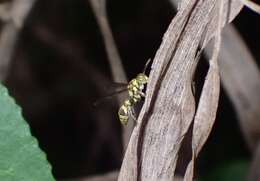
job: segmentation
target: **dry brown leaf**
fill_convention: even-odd
[[[115,41],[112,34],[107,17],[106,4],[106,0],[90,0],[90,3],[94,12],[101,31],[103,36],[106,50],[108,57],[113,78],[115,82],[127,82],[126,74],[125,74],[121,59],[115,43]]]
[[[230,27],[225,30],[223,36],[223,47],[220,59],[221,74],[223,78],[222,82],[236,110],[240,122],[241,128],[245,136],[245,138],[252,152],[256,149],[260,139],[260,93],[260,72],[255,62],[253,57],[238,33],[235,29]]]
[[[156,55],[153,63],[147,88],[147,94],[146,99],[138,120],[138,124],[134,130],[122,165],[119,180],[129,181],[130,180],[171,180],[173,179],[181,141],[188,129],[194,117],[195,111],[194,99],[192,94],[191,87],[193,72],[197,64],[196,57],[197,50],[200,42],[206,29],[208,29],[205,44],[215,33],[215,29],[209,26],[211,25],[210,21],[214,19],[215,5],[218,0],[190,1],[183,1],[180,9],[170,25],[164,36],[163,41]],[[240,10],[242,6],[238,1],[231,1],[232,6],[225,6],[225,14],[229,8],[229,20],[233,19]]]
[[[249,146],[252,151],[255,149],[259,139],[260,131],[259,112],[260,114],[260,98],[259,94],[260,90],[260,73],[253,57],[243,41],[239,34],[232,25],[230,25],[224,29],[222,34],[223,38],[224,36],[219,59],[220,66],[221,81],[230,98],[234,105],[240,121],[241,128],[245,136],[245,138]],[[212,52],[212,46],[208,46],[205,51],[208,58],[210,57]],[[176,7],[179,0],[171,0],[170,2]]]
[[[215,42],[213,54],[211,59],[209,62],[209,69],[204,84],[199,102],[194,121],[192,132],[192,159],[188,165],[185,175],[184,180],[189,181],[193,181],[195,159],[205,143],[210,133],[214,123],[216,117],[216,113],[218,105],[219,94],[220,88],[220,82],[218,62],[217,62],[220,49],[221,41],[221,34],[223,22],[226,20],[222,18],[224,13],[223,8],[224,7],[223,0],[220,0],[216,6],[219,10],[218,19],[218,24],[217,31],[215,37]]]
[[[241,128],[244,134],[246,140],[253,154],[253,159],[252,164],[250,168],[248,180],[259,180],[259,173],[260,155],[259,146],[260,126],[259,117],[260,109],[260,94],[259,96],[260,88],[260,73],[253,57],[239,34],[233,26],[229,26],[224,29],[222,34],[223,38],[223,42],[221,48],[221,52],[219,58],[221,78],[222,83],[224,88],[228,94],[231,100],[235,107],[240,123]],[[212,47],[208,47],[206,50],[206,55],[210,57]],[[170,0],[176,8],[176,0]]]
[[[121,59],[114,40],[110,26],[108,21],[106,7],[106,0],[89,0],[95,15],[102,34],[103,36],[105,46],[108,57],[111,72],[112,72],[113,79],[115,82],[119,82],[126,83],[127,81],[127,77],[122,64],[122,60]],[[127,126],[123,126],[123,142],[124,150],[126,149],[132,132],[134,126],[134,122],[130,121]],[[123,103],[125,97],[121,95],[118,95],[118,101],[119,105]]]
[[[252,10],[259,14],[260,14],[260,5],[259,5],[256,3],[250,0],[240,0],[243,4]]]
[[[17,39],[22,27],[25,20],[35,2],[35,0],[15,0],[11,2],[7,2],[8,4],[8,8],[4,12],[0,12],[0,18],[5,20],[6,21],[3,27],[2,27],[0,39],[0,80],[2,80],[3,81],[6,77],[8,72],[9,66],[13,53]],[[1,17],[4,15],[6,17]],[[4,9],[0,9],[0,11],[2,10]]]
[[[243,131],[247,142],[249,146],[254,153],[253,159],[249,174],[248,180],[259,180],[259,170],[258,166],[260,162],[260,153],[259,149],[256,149],[259,142],[259,130],[260,126],[259,119],[260,95],[259,97],[260,85],[259,81],[260,79],[260,73],[250,52],[243,41],[238,33],[233,26],[229,26],[224,29],[223,34],[223,40],[222,47],[219,59],[221,76],[222,82],[224,87],[231,99],[236,109],[240,122],[242,131]],[[206,49],[206,53],[209,58],[212,51],[211,52],[210,47]],[[171,0],[172,4],[177,8],[176,0]]]
[[[253,158],[252,165],[249,172],[249,176],[248,180],[259,180],[259,170],[258,166],[260,163],[260,153],[259,149],[260,137],[260,94],[259,96],[260,88],[260,73],[258,68],[250,52],[241,38],[238,32],[232,27],[226,27],[223,32],[223,43],[221,52],[219,60],[220,65],[221,79],[222,83],[234,106],[239,119],[241,128],[244,134],[245,139],[247,143],[253,154]]]

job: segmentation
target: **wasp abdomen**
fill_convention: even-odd
[[[126,125],[128,122],[129,118],[129,114],[131,110],[131,106],[134,104],[130,101],[132,100],[126,99],[128,100],[125,100],[123,105],[119,108],[118,115],[120,120],[122,124]]]

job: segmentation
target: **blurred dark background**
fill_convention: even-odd
[[[11,67],[5,84],[18,103],[23,109],[23,114],[30,125],[34,136],[39,140],[40,147],[46,152],[56,178],[70,178],[103,173],[120,168],[123,154],[121,135],[121,126],[117,117],[117,111],[118,107],[115,100],[109,100],[95,107],[92,103],[106,94],[104,87],[112,83],[111,75],[102,37],[88,0],[54,0],[50,1],[38,0],[28,18],[21,34],[11,63]],[[130,1],[108,0],[107,8],[110,22],[113,32],[127,74],[130,79],[141,71],[147,59],[153,57],[160,44],[163,35],[175,13],[170,3],[166,0],[134,0]],[[212,180],[234,171],[243,175],[246,171],[250,155],[240,130],[236,114],[229,99],[222,89],[217,119],[213,131],[206,145],[200,155],[197,167],[197,176],[206,180]],[[234,22],[256,59],[260,60],[260,31],[259,16],[245,7]],[[200,65],[202,74],[206,72],[206,61],[202,61]],[[205,77],[201,77],[202,82]]]

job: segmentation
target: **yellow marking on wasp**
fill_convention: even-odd
[[[127,87],[128,91],[128,99],[126,99],[121,107],[119,108],[118,115],[121,123],[125,125],[127,124],[130,116],[136,119],[134,115],[133,107],[136,103],[140,101],[142,97],[145,97],[145,93],[143,91],[145,84],[147,84],[148,80],[148,77],[143,73],[139,73],[136,78],[132,79],[129,83]],[[148,64],[147,62],[146,66]]]

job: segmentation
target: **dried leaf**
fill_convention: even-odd
[[[108,21],[106,7],[106,0],[90,0],[90,3],[95,14],[98,23],[102,34],[104,39],[105,46],[108,57],[110,68],[112,73],[113,79],[116,82],[127,82],[127,77],[122,64],[122,60],[121,59],[115,43],[111,29]],[[129,125],[123,127],[123,142],[124,150],[126,149],[132,132],[134,126],[134,122],[132,121],[127,124]],[[119,105],[123,103],[123,102],[125,98],[126,97],[118,95],[118,101]]]
[[[4,11],[1,7],[0,10],[0,17],[6,21],[4,26],[2,27],[0,39],[0,80],[4,80],[7,75],[9,67],[10,62],[12,57],[17,39],[20,32],[23,24],[35,2],[35,0],[15,0],[9,3],[8,1],[8,6],[9,8]],[[4,15],[5,17],[2,16]]]
[[[193,181],[195,159],[205,143],[210,133],[214,123],[216,116],[217,109],[218,105],[219,94],[220,88],[220,82],[218,62],[217,61],[221,43],[221,32],[223,23],[226,20],[222,18],[224,13],[223,10],[224,3],[223,5],[223,0],[220,0],[217,5],[219,12],[218,17],[219,15],[218,25],[215,39],[215,43],[213,55],[209,63],[210,63],[209,69],[204,84],[198,106],[194,121],[192,132],[192,159],[188,165],[185,175],[184,180],[188,180]]]
[[[240,0],[243,4],[252,10],[259,14],[260,14],[260,5],[259,5],[254,2],[250,0]]]
[[[260,72],[255,62],[253,57],[238,33],[235,29],[231,27],[227,27],[223,33],[223,47],[221,51],[220,58],[220,69],[222,80],[223,85],[229,96],[231,100],[234,105],[236,111],[240,122],[241,128],[245,136],[247,142],[252,151],[256,150],[258,143],[260,139],[260,97],[259,93],[260,89]]]
[[[259,140],[260,140],[260,97],[259,93],[260,89],[260,73],[258,68],[250,52],[241,38],[238,32],[232,27],[226,27],[223,32],[223,44],[221,52],[219,61],[220,65],[221,79],[223,86],[230,98],[235,108],[238,117],[240,122],[240,125],[246,141],[254,156],[253,157],[252,165],[250,169],[249,176],[248,180],[257,180],[257,178],[260,178],[259,174],[259,170],[258,166],[260,162]]]
[[[153,63],[147,88],[147,94],[146,99],[138,120],[138,123],[133,132],[120,172],[119,180],[159,180],[157,179],[169,180],[173,179],[181,141],[190,126],[195,114],[195,107],[194,98],[191,89],[192,76],[197,64],[196,56],[200,41],[204,38],[204,45],[215,35],[216,29],[210,27],[211,23],[215,16],[215,7],[217,0],[206,0],[202,1],[191,0],[189,1],[184,1],[164,36],[163,41],[156,55]],[[224,13],[229,12],[228,20],[233,19],[242,7],[237,1],[231,1],[228,7],[225,3]],[[217,79],[214,73],[211,79]],[[204,36],[205,30],[208,30],[206,36]]]

